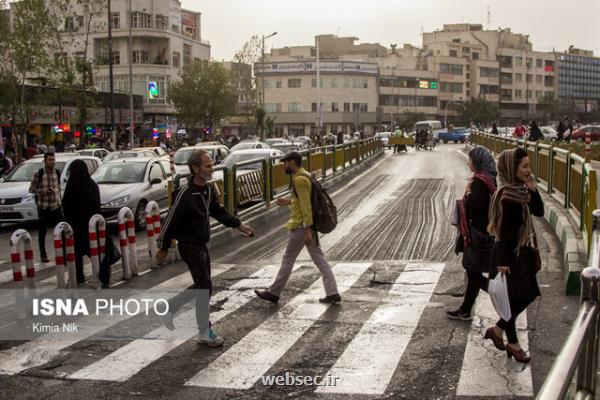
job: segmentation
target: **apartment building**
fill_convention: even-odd
[[[582,113],[600,109],[600,58],[594,56],[593,51],[577,49],[571,46],[566,52],[557,54],[558,74],[558,95],[560,100],[564,102],[573,104],[577,112]]]
[[[143,127],[147,129],[158,128],[176,128],[177,124],[174,107],[167,101],[170,83],[177,78],[182,67],[196,60],[210,60],[210,44],[201,38],[201,13],[184,9],[178,0],[132,0],[131,18],[129,14],[128,1],[116,1],[112,0],[110,17],[105,3],[92,10],[91,30],[86,58],[93,63],[94,82],[98,91],[105,92],[110,91],[109,68],[109,57],[112,57],[114,72],[114,92],[129,94],[129,62],[133,63],[133,94],[142,96],[144,111]],[[66,53],[80,57],[86,57],[85,44],[88,17],[90,13],[80,1],[72,0],[71,10],[62,21],[64,29],[61,35]],[[109,22],[112,29],[112,54],[109,56],[108,30]],[[132,32],[132,50],[130,55],[128,49],[129,28]],[[118,124],[128,125],[129,120],[121,120]],[[48,1],[48,6],[52,8],[52,2]]]

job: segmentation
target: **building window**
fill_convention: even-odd
[[[159,15],[155,15],[155,29],[160,30],[168,30],[168,18],[167,16]]]
[[[526,82],[531,83],[532,83],[532,74],[527,74],[526,77]]]
[[[120,63],[120,51],[118,50],[112,52],[112,61],[114,65],[119,65]]]
[[[332,78],[331,81],[331,87],[333,88],[337,88],[338,86],[337,87],[337,82],[336,78]]]
[[[267,113],[281,113],[282,111],[282,104],[280,103],[267,103],[264,108]]]
[[[519,73],[516,73],[515,76],[515,81],[518,82],[522,82],[523,78],[523,74]]]
[[[542,68],[543,66],[543,60],[541,59],[536,59],[536,67],[538,68]]]
[[[446,64],[442,63],[441,65],[440,63],[440,73],[444,74],[461,75],[463,74],[463,67],[462,65],[452,64]]]
[[[301,88],[301,79],[297,78],[298,79],[288,79],[288,88]],[[296,103],[289,103],[292,104],[298,104]],[[315,84],[316,86],[316,81]]]
[[[64,26],[64,30],[68,32],[72,32],[74,29],[74,20],[72,16],[67,16],[69,17],[65,17]]]
[[[350,81],[349,79],[345,79],[344,82],[344,88],[350,88]]]
[[[313,112],[317,112],[317,103],[311,103],[311,111]]]
[[[271,89],[272,87],[272,80],[267,79],[263,79],[263,84],[265,89]]]
[[[339,104],[337,103],[331,103],[331,111],[334,112],[339,112]]]
[[[480,85],[480,93],[483,94],[493,94],[497,95],[499,92],[499,87],[496,85]]]
[[[151,14],[140,12],[133,12],[131,16],[132,20],[132,27],[135,28],[148,29],[152,27],[152,18]]]
[[[180,66],[180,60],[181,56],[179,52],[173,52],[172,59],[172,63],[173,67],[175,67],[179,68]]]
[[[515,98],[522,98],[522,90],[518,89],[516,90],[515,91]]]
[[[449,56],[452,57],[457,57],[457,50],[450,50],[449,52]]]
[[[279,79],[277,79],[276,84],[276,88],[281,89],[282,87],[282,81]]]
[[[462,93],[463,91],[463,85],[462,83],[458,83],[440,82],[439,88],[440,92],[449,93]]]
[[[316,88],[317,86],[317,79],[315,78],[314,77],[311,81],[311,86],[312,88]],[[323,79],[320,79],[320,87],[323,88]]]
[[[527,94],[527,98],[529,98],[527,99],[532,98],[532,92],[531,90],[527,90],[526,92]]]
[[[483,77],[490,77],[497,78],[499,75],[499,69],[495,68],[481,67],[480,70],[480,76]]]
[[[191,64],[192,56],[192,46],[188,44],[184,44],[183,47],[183,65]]]
[[[368,103],[352,103],[352,111],[354,112],[358,111],[359,112],[368,112]]]
[[[472,54],[472,58],[475,60],[479,59],[479,53],[477,52],[473,52]]]
[[[350,112],[351,108],[350,107],[350,103],[344,103],[344,112]]]
[[[133,51],[133,64],[148,64],[149,58],[148,51],[142,50],[135,50],[137,51]]]
[[[120,27],[120,13],[118,12],[114,12],[112,13],[111,14],[110,20],[111,28],[114,29],[119,29]]]
[[[462,47],[462,53],[468,53],[470,52],[470,48],[468,47]]]
[[[540,84],[541,86],[543,79],[542,75],[536,75],[536,84]]]
[[[535,92],[536,98],[538,99],[542,98],[542,91],[539,91],[539,90]]]
[[[288,103],[288,112],[302,112],[302,108],[300,103]]]
[[[515,62],[515,66],[522,66],[523,64],[523,57],[520,57],[518,56],[514,58]]]

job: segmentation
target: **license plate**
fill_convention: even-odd
[[[9,213],[14,212],[14,207],[10,206],[0,206],[0,213]]]

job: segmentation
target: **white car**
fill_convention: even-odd
[[[268,144],[258,141],[242,141],[230,149],[231,153],[236,152],[242,150],[263,149],[270,149],[270,146]]]
[[[36,221],[38,217],[37,207],[34,194],[29,193],[29,187],[35,173],[41,169],[43,165],[43,155],[38,155],[18,165],[5,177],[0,180],[0,223],[15,222]],[[83,156],[77,153],[57,153],[55,157],[56,161],[55,167],[61,172],[61,188],[64,193],[68,176],[68,169],[73,160],[82,159],[86,164],[90,173],[94,172],[103,161],[95,157],[87,156]]]
[[[545,140],[557,140],[558,138],[558,133],[553,127],[549,126],[543,126],[539,128],[541,129],[541,130]]]
[[[389,139],[392,135],[392,132],[379,132],[375,134],[375,138],[379,138],[384,146],[388,148],[392,148],[391,147],[389,144]]]
[[[86,149],[77,151],[80,155],[96,157],[102,160],[110,153],[108,150],[102,148],[98,148],[96,149]]]
[[[288,142],[286,139],[282,138],[267,138],[266,140],[265,138],[265,143],[272,147],[273,145],[278,144],[286,143]]]

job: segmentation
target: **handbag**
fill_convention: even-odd
[[[454,209],[453,210],[451,218],[451,224],[456,227],[460,226],[460,202],[463,200],[456,200]]]

